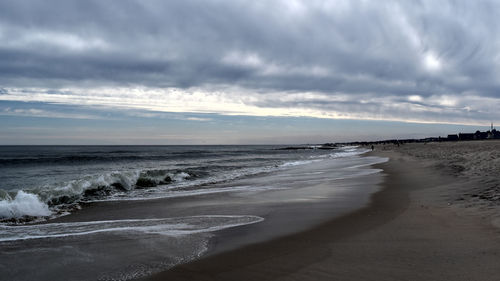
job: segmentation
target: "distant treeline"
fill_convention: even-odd
[[[359,141],[355,142],[337,143],[334,145],[364,145],[387,144],[392,144],[397,145],[407,143],[418,143],[437,142],[460,141],[484,140],[491,139],[500,139],[500,132],[493,128],[493,129],[483,132],[479,131],[479,130],[474,133],[465,133],[451,134],[446,137],[431,137],[419,139],[393,139],[374,141],[365,141],[361,142]],[[330,146],[334,144],[332,144],[324,144]]]

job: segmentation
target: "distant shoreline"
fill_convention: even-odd
[[[483,132],[479,131],[479,130],[474,133],[466,133],[450,134],[445,137],[429,137],[417,139],[416,138],[402,139],[391,139],[372,141],[358,141],[352,142],[334,143],[337,145],[364,145],[393,144],[398,145],[408,143],[418,143],[441,142],[471,141],[492,140],[496,140],[500,139],[500,131],[497,131],[493,126],[490,130]]]

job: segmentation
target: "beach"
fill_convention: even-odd
[[[80,179],[44,187],[41,194],[58,195],[61,190],[74,191],[86,185],[73,210],[57,204],[44,207],[54,215],[38,222],[0,225],[0,273],[9,280],[336,280],[498,280],[500,256],[499,141],[475,141],[467,142],[419,143],[399,145],[377,145],[373,152],[365,147],[341,147],[331,150],[310,149],[282,150],[272,147],[124,147],[72,147],[60,149],[52,147],[42,155],[37,147],[37,165],[30,166],[23,155],[3,159],[5,179],[16,172],[39,174],[42,165],[49,176],[68,170],[62,179],[75,176],[78,169],[99,170],[99,174],[86,174]],[[26,190],[23,198],[2,202],[4,210],[19,210],[37,198],[35,206],[55,201],[53,196],[45,201]],[[173,179],[171,183],[147,188],[131,184],[130,190],[99,194],[115,187],[117,182],[153,181],[167,176]],[[142,166],[140,170],[116,170],[119,165]],[[17,150],[6,148],[12,156]],[[60,215],[61,209],[70,213]]]
[[[143,280],[498,280],[500,276],[500,250],[499,173],[500,165],[499,161],[500,141],[476,141],[472,142],[459,142],[376,146],[375,151],[367,154],[390,158],[388,162],[374,165],[384,171],[380,190],[372,195],[370,202],[366,207],[321,223],[304,231],[242,246],[235,249],[212,253],[202,258],[154,275]],[[225,236],[238,235],[227,230]]]
[[[500,24],[500,0],[467,1],[463,0],[374,1],[356,0],[205,1],[111,0],[25,0],[0,2],[0,281],[283,281],[420,281],[500,281]]]

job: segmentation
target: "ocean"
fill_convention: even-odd
[[[376,191],[382,176],[381,171],[370,166],[388,160],[383,158],[361,156],[369,150],[358,147],[339,147],[335,149],[320,149],[319,145],[303,149],[288,149],[283,146],[0,146],[0,274],[10,280],[70,280],[129,280],[149,275],[208,254],[298,231],[361,207],[367,203],[371,194]],[[217,243],[218,247],[211,247],[211,241],[224,233],[232,233]]]

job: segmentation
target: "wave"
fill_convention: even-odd
[[[7,218],[19,218],[27,216],[32,217],[48,216],[52,214],[52,213],[49,209],[48,205],[41,201],[39,197],[34,194],[30,194],[20,190],[13,199],[9,196],[4,200],[0,200],[0,217]]]
[[[155,197],[160,198],[164,197],[196,195],[196,190],[189,190],[183,193],[183,188],[194,188],[198,186],[200,190],[199,194],[207,193],[207,188],[201,188],[204,186],[227,181],[240,177],[265,172],[270,167],[250,168],[242,168],[214,166],[209,169],[205,167],[188,168],[183,170],[166,170],[158,169],[138,171],[111,172],[99,175],[91,175],[75,180],[28,189],[16,191],[10,191],[0,190],[0,222],[23,222],[32,220],[38,217],[56,216],[68,213],[79,207],[79,203],[111,200],[148,199]],[[221,190],[209,190],[210,194]]]
[[[10,226],[0,225],[0,242],[32,239],[55,238],[87,235],[108,232],[127,232],[132,233],[136,232],[174,236],[179,236],[193,234],[197,233],[212,232],[228,228],[251,224],[260,222],[264,220],[262,217],[247,215],[230,216],[228,215],[209,215],[205,216],[198,216],[167,218],[151,219],[136,219],[82,222],[60,223],[53,223],[34,225]]]
[[[80,179],[28,189],[15,191],[10,191],[0,190],[0,222],[4,221],[17,222],[28,221],[37,217],[45,217],[64,214],[78,207],[79,203],[106,198],[118,194],[125,194],[133,190],[140,189],[147,189],[161,185],[174,185],[195,177],[194,175],[184,171],[156,170],[147,170],[145,171],[130,171],[120,172],[116,171],[99,175],[93,175],[85,176]]]
[[[240,191],[242,188],[229,188],[211,187],[211,185],[223,182],[227,182],[239,178],[304,165],[330,158],[347,157],[356,155],[365,152],[354,147],[346,147],[337,150],[326,157],[322,155],[312,155],[307,158],[285,161],[275,158],[263,165],[259,163],[253,163],[251,167],[244,163],[199,163],[195,166],[186,166],[181,169],[153,169],[116,171],[100,174],[84,176],[78,179],[57,183],[53,183],[33,188],[27,188],[17,191],[8,191],[0,190],[0,222],[18,223],[33,220],[40,217],[58,217],[81,207],[81,203],[88,202],[119,200],[142,200],[146,199],[197,195],[202,194],[235,191]],[[253,159],[259,155],[253,155]]]

